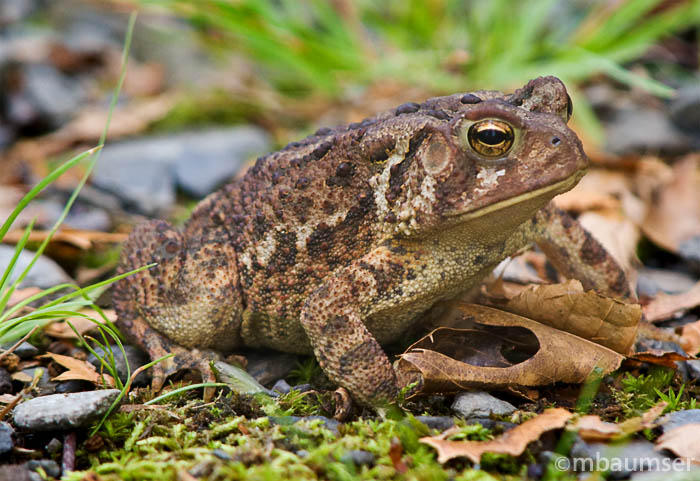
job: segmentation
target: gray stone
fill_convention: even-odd
[[[56,438],[52,438],[50,442],[46,445],[46,452],[53,455],[53,454],[57,454],[61,452],[63,448],[63,444],[60,440]]]
[[[26,374],[29,378],[33,379],[37,369],[41,369],[41,376],[37,384],[37,390],[41,396],[54,393],[57,385],[57,383],[51,380],[47,368],[43,367],[34,367],[32,368],[28,368],[21,371],[22,373]]]
[[[700,134],[700,86],[696,84],[678,89],[674,98],[670,105],[670,117],[675,125],[684,130],[698,134]]]
[[[651,442],[644,440],[636,440],[621,444],[587,443],[578,438],[570,450],[571,466],[578,471],[590,471],[591,466],[595,471],[595,464],[599,463],[598,468],[603,469],[607,466],[611,472],[611,479],[622,479],[627,477],[633,472],[652,470],[656,466],[662,466],[672,460],[669,456],[655,450]]]
[[[73,282],[61,267],[48,257],[41,256],[31,269],[29,273],[19,285],[20,288],[36,286],[43,289],[51,287],[62,283]],[[20,255],[11,277],[11,281],[16,280],[23,271],[30,263],[33,257],[34,252],[24,250]],[[0,245],[0,270],[4,271],[8,265],[14,254],[14,248],[6,245]]]
[[[33,0],[2,0],[0,3],[0,25],[9,25],[16,24],[31,14],[36,6],[36,2]]]
[[[290,390],[300,391],[298,392],[303,393],[308,392],[313,390],[313,388],[311,384],[305,383],[304,384],[300,384],[292,386]]]
[[[290,392],[291,388],[289,384],[283,379],[279,379],[272,387],[271,390],[274,391],[278,392],[281,394],[286,394]]]
[[[417,420],[426,425],[428,428],[435,429],[442,432],[454,426],[455,425],[454,418],[447,416],[416,416],[416,420]]]
[[[492,415],[503,416],[513,413],[516,409],[513,405],[505,401],[500,400],[485,392],[476,392],[470,391],[468,392],[463,392],[457,395],[451,407],[456,413],[466,418],[478,416],[488,416]]]
[[[92,383],[82,380],[66,380],[58,383],[54,390],[56,394],[71,393],[81,392],[88,391],[92,391],[94,387]]]
[[[149,359],[145,353],[136,347],[129,345],[123,345],[124,349],[131,373],[143,365],[148,363]],[[121,350],[117,345],[112,345],[111,348],[114,358],[114,362],[120,379],[125,384],[128,380],[127,363]],[[150,381],[150,373],[146,370],[138,374],[134,381],[134,386],[147,386]],[[98,369],[102,369],[101,363],[96,356],[91,353],[86,359]],[[94,348],[95,352],[109,363],[109,358],[105,356],[103,349],[99,346]]]
[[[370,452],[363,450],[351,450],[341,455],[340,461],[346,463],[351,463],[357,466],[373,466],[376,459],[374,454]]]
[[[657,294],[659,290],[669,294],[679,294],[687,291],[697,283],[697,279],[683,272],[652,268],[645,267],[639,270],[638,275],[637,287],[639,295],[653,296]]]
[[[35,398],[27,401],[17,406],[14,411],[14,422],[17,427],[30,430],[37,431],[67,430],[86,426],[104,414],[121,391],[115,389],[110,389],[67,394],[57,394]]]
[[[643,153],[647,152],[680,153],[686,152],[690,146],[689,138],[673,126],[665,113],[658,110],[648,109],[627,109],[618,112],[606,128],[607,150],[615,154]]]
[[[0,368],[0,394],[5,394],[13,392],[12,381],[11,376],[8,371],[3,368]]]
[[[24,360],[31,359],[35,356],[39,354],[39,349],[34,346],[28,342],[24,341],[12,352],[15,354],[21,359]],[[6,343],[0,347],[0,349],[4,350],[8,349],[14,345],[14,343]]]
[[[266,352],[261,352],[254,351],[246,354],[247,364],[246,371],[261,384],[266,386],[281,378],[285,378],[295,367],[297,363],[297,356],[289,353],[282,353],[270,351]]]
[[[154,214],[169,208],[174,201],[176,183],[189,194],[198,197],[204,197],[236,174],[250,157],[269,150],[268,136],[263,130],[250,126],[238,126],[226,129],[217,129],[141,138],[108,145],[104,150],[93,174],[92,180],[93,184],[120,197],[127,205],[148,214]]]
[[[700,235],[696,235],[682,242],[679,246],[679,254],[688,264],[695,272],[700,272]]]
[[[688,376],[692,379],[696,380],[700,380],[700,360],[690,360],[683,363],[686,365],[687,369]]]
[[[187,193],[197,198],[203,198],[230,179],[242,169],[248,159],[267,152],[270,147],[269,137],[265,131],[256,127],[248,126],[242,126],[223,130],[214,130],[184,134],[180,134],[180,140],[185,147],[185,151],[176,158],[175,171],[178,185]]]
[[[690,424],[700,424],[700,409],[693,409],[691,410],[677,411],[671,412],[665,415],[658,420],[658,424],[661,426],[661,430],[665,433],[683,425]]]
[[[37,113],[43,124],[50,128],[56,128],[71,118],[79,109],[84,99],[81,90],[81,85],[68,77],[52,66],[47,64],[28,64],[22,69],[24,82],[22,95],[30,102],[31,106]]]
[[[39,460],[31,460],[26,463],[27,468],[32,471],[36,471],[40,468],[50,477],[57,478],[61,475],[61,471],[60,467],[57,462],[47,459],[43,459]]]
[[[13,435],[14,435],[14,431],[11,425],[5,422],[0,422],[0,456],[4,455],[12,450],[14,446]]]

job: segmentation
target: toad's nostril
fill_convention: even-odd
[[[561,139],[558,137],[553,137],[551,140],[551,144],[554,146],[558,146],[561,142]]]

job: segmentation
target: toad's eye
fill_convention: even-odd
[[[499,120],[489,119],[474,123],[468,130],[468,140],[471,147],[479,154],[488,157],[499,157],[504,155],[511,149],[514,139],[514,135],[513,128],[505,122]]]

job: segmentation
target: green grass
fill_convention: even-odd
[[[201,31],[203,41],[217,52],[241,52],[255,66],[258,83],[290,97],[324,96],[336,99],[359,87],[387,82],[418,86],[437,95],[479,88],[508,89],[520,86],[532,77],[551,74],[561,78],[570,86],[577,112],[576,119],[592,137],[600,138],[602,134],[591,109],[575,86],[598,74],[604,74],[624,84],[642,88],[662,97],[671,96],[672,89],[653,80],[650,74],[624,69],[625,65],[636,60],[661,39],[700,22],[700,2],[683,2],[657,11],[663,0],[629,0],[622,2],[572,2],[563,10],[562,3],[554,0],[511,1],[403,0],[339,2],[345,8],[332,8],[333,3],[322,0],[239,0],[234,2],[223,0],[141,0],[147,7],[167,9],[187,19]]]

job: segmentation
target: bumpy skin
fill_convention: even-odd
[[[217,354],[193,349],[229,352],[242,345],[298,353],[314,353],[326,374],[362,404],[375,404],[396,398],[396,376],[380,345],[396,339],[436,302],[453,297],[477,284],[501,259],[537,241],[561,270],[591,287],[622,298],[630,295],[624,274],[603,248],[572,219],[548,204],[552,197],[575,186],[589,164],[577,137],[566,125],[572,106],[562,82],[553,77],[537,78],[510,96],[489,90],[429,99],[421,104],[409,103],[356,124],[320,131],[261,159],[241,178],[201,201],[181,232],[161,220],[136,227],[123,249],[120,273],[155,261],[159,265],[119,282],[113,295],[121,328],[155,358],[174,351],[177,357],[157,370],[154,382],[158,388],[168,374],[182,367],[195,367],[211,378],[206,361]],[[467,140],[467,130],[474,122],[487,118],[505,121],[516,131],[513,146],[505,156],[492,160],[476,153]]]

